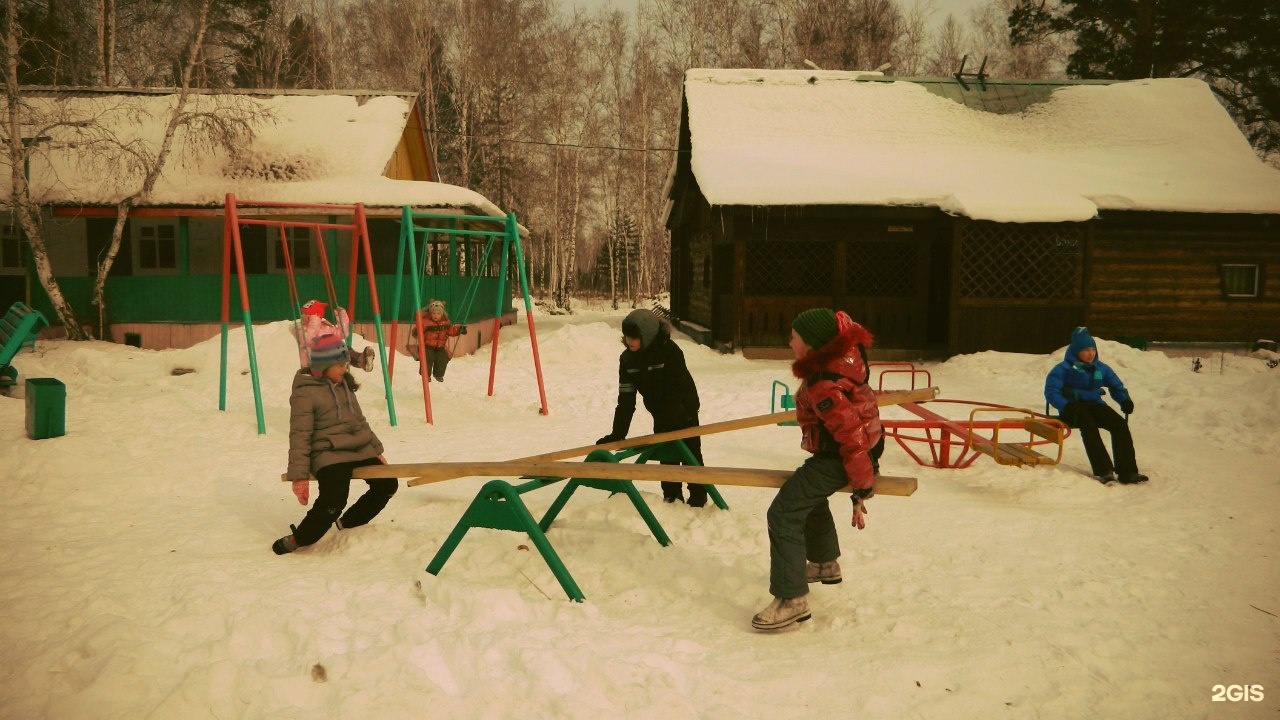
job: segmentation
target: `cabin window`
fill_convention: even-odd
[[[745,275],[745,292],[749,295],[770,295],[795,296],[830,295],[834,280],[835,251],[833,243],[822,241],[787,241],[783,242],[756,242],[747,244]]]
[[[295,272],[312,270],[313,264],[312,242],[313,234],[311,228],[307,227],[284,227],[285,243],[280,242],[279,230],[273,231],[272,245],[274,249],[274,259],[273,270],[277,272],[285,272],[291,263]],[[287,245],[288,257],[286,258],[285,249]]]
[[[152,222],[140,221],[135,224],[137,261],[137,270],[160,274],[173,273],[177,268],[177,239],[176,224],[169,222]]]
[[[23,251],[19,228],[15,223],[0,224],[0,273],[10,271],[6,274],[18,274],[27,265]]]
[[[1260,266],[1256,264],[1237,264],[1223,263],[1221,267],[1224,294],[1230,298],[1255,298],[1260,296]]]

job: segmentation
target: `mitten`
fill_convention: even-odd
[[[1060,413],[1061,420],[1071,426],[1076,426],[1079,415],[1083,404],[1079,401],[1074,401],[1067,404]]]
[[[468,326],[464,325],[462,325],[459,330],[459,334],[462,335],[466,335],[468,332]]]
[[[1127,398],[1119,402],[1120,407],[1126,415],[1132,414],[1134,410],[1134,404],[1131,398]]]

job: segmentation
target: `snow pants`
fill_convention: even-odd
[[[444,347],[432,347],[428,346],[426,349],[426,360],[427,370],[434,379],[438,381],[443,381],[446,369],[450,359],[448,352]]]
[[[1104,476],[1114,471],[1121,475],[1138,473],[1134,447],[1127,421],[1108,405],[1102,403],[1080,402],[1073,418],[1073,426],[1077,428],[1084,445],[1094,476]],[[1100,435],[1100,429],[1108,431],[1111,437],[1112,455],[1109,455]]]
[[[319,488],[312,507],[298,525],[294,534],[299,546],[306,546],[317,542],[340,517],[343,529],[367,524],[384,508],[399,487],[396,477],[364,480],[368,487],[364,494],[343,513],[349,495],[352,475],[355,468],[364,466],[381,464],[377,457],[363,460],[333,464],[316,470],[314,474],[317,479]]]
[[[667,432],[699,426],[699,420],[696,412],[692,417],[677,422],[659,422],[655,418],[654,429],[655,433]],[[688,483],[689,492],[688,505],[695,507],[701,507],[705,505],[708,496],[705,486],[700,484]],[[677,482],[662,481],[660,484],[664,499],[668,501],[683,500],[681,483]],[[701,448],[701,437],[684,438],[683,442],[697,461],[698,465],[704,464]],[[684,463],[676,460],[660,460],[661,464],[675,465]]]
[[[770,543],[770,593],[777,598],[789,599],[807,595],[806,560],[817,563],[835,561],[840,555],[838,536],[829,505],[829,496],[849,484],[842,461],[837,454],[818,454],[812,456],[782,485],[767,511],[768,534]]]

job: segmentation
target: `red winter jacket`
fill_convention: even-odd
[[[798,422],[802,430],[802,448],[812,453],[838,451],[851,486],[856,489],[871,488],[874,480],[872,465],[868,452],[880,439],[882,431],[876,395],[867,383],[869,372],[858,346],[869,347],[872,342],[872,335],[859,324],[855,323],[829,342],[793,363],[792,374],[804,381],[797,393],[796,404]]]
[[[439,320],[433,319],[429,312],[423,311],[422,318],[424,326],[425,346],[439,348],[445,347],[447,338],[459,335],[461,326],[452,324],[447,313],[442,313]],[[411,329],[409,344],[410,347],[416,346],[417,328],[415,322]]]

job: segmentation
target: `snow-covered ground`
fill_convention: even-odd
[[[268,546],[304,514],[279,476],[285,467],[288,388],[298,357],[287,323],[257,330],[269,433],[257,435],[242,333],[233,334],[228,412],[217,411],[218,343],[159,353],[104,343],[41,342],[14,362],[23,377],[55,377],[67,385],[65,437],[27,440],[23,399],[0,397],[0,475],[8,512],[0,528],[0,718],[608,718],[1275,718],[1280,710],[1280,372],[1254,357],[1226,356],[1214,371],[1192,372],[1189,362],[1100,340],[1101,355],[1131,387],[1136,404],[1132,425],[1147,486],[1102,486],[1090,478],[1079,439],[1071,439],[1062,466],[1032,470],[999,466],[985,457],[967,470],[926,470],[891,444],[882,471],[920,478],[915,496],[873,498],[866,531],[848,528],[848,500],[832,499],[841,530],[845,583],[811,590],[812,620],[784,633],[758,634],[748,621],[769,600],[765,511],[774,491],[722,486],[731,510],[664,505],[652,484],[640,487],[674,544],[660,547],[623,495],[579,490],[548,534],[588,601],[570,602],[522,533],[473,529],[437,577],[423,571],[486,477],[402,489],[373,525],[330,534],[310,549],[277,558]],[[551,415],[541,417],[525,319],[502,334],[495,396],[486,397],[489,351],[453,361],[445,383],[431,385],[435,425],[425,425],[417,379],[402,354],[395,384],[399,424],[390,428],[378,373],[363,375],[360,398],[393,462],[501,460],[587,444],[608,431],[614,401],[622,310],[536,318]],[[772,380],[794,383],[787,363],[721,355],[679,337],[702,396],[704,423],[768,413]],[[1060,357],[987,352],[927,365],[944,396],[1042,409],[1042,377]],[[771,426],[707,437],[708,465],[790,469],[802,460],[797,428]],[[537,517],[557,495],[554,486],[522,496]],[[1214,686],[1261,685],[1248,701]],[[631,434],[649,431],[648,415],[640,411]]]

